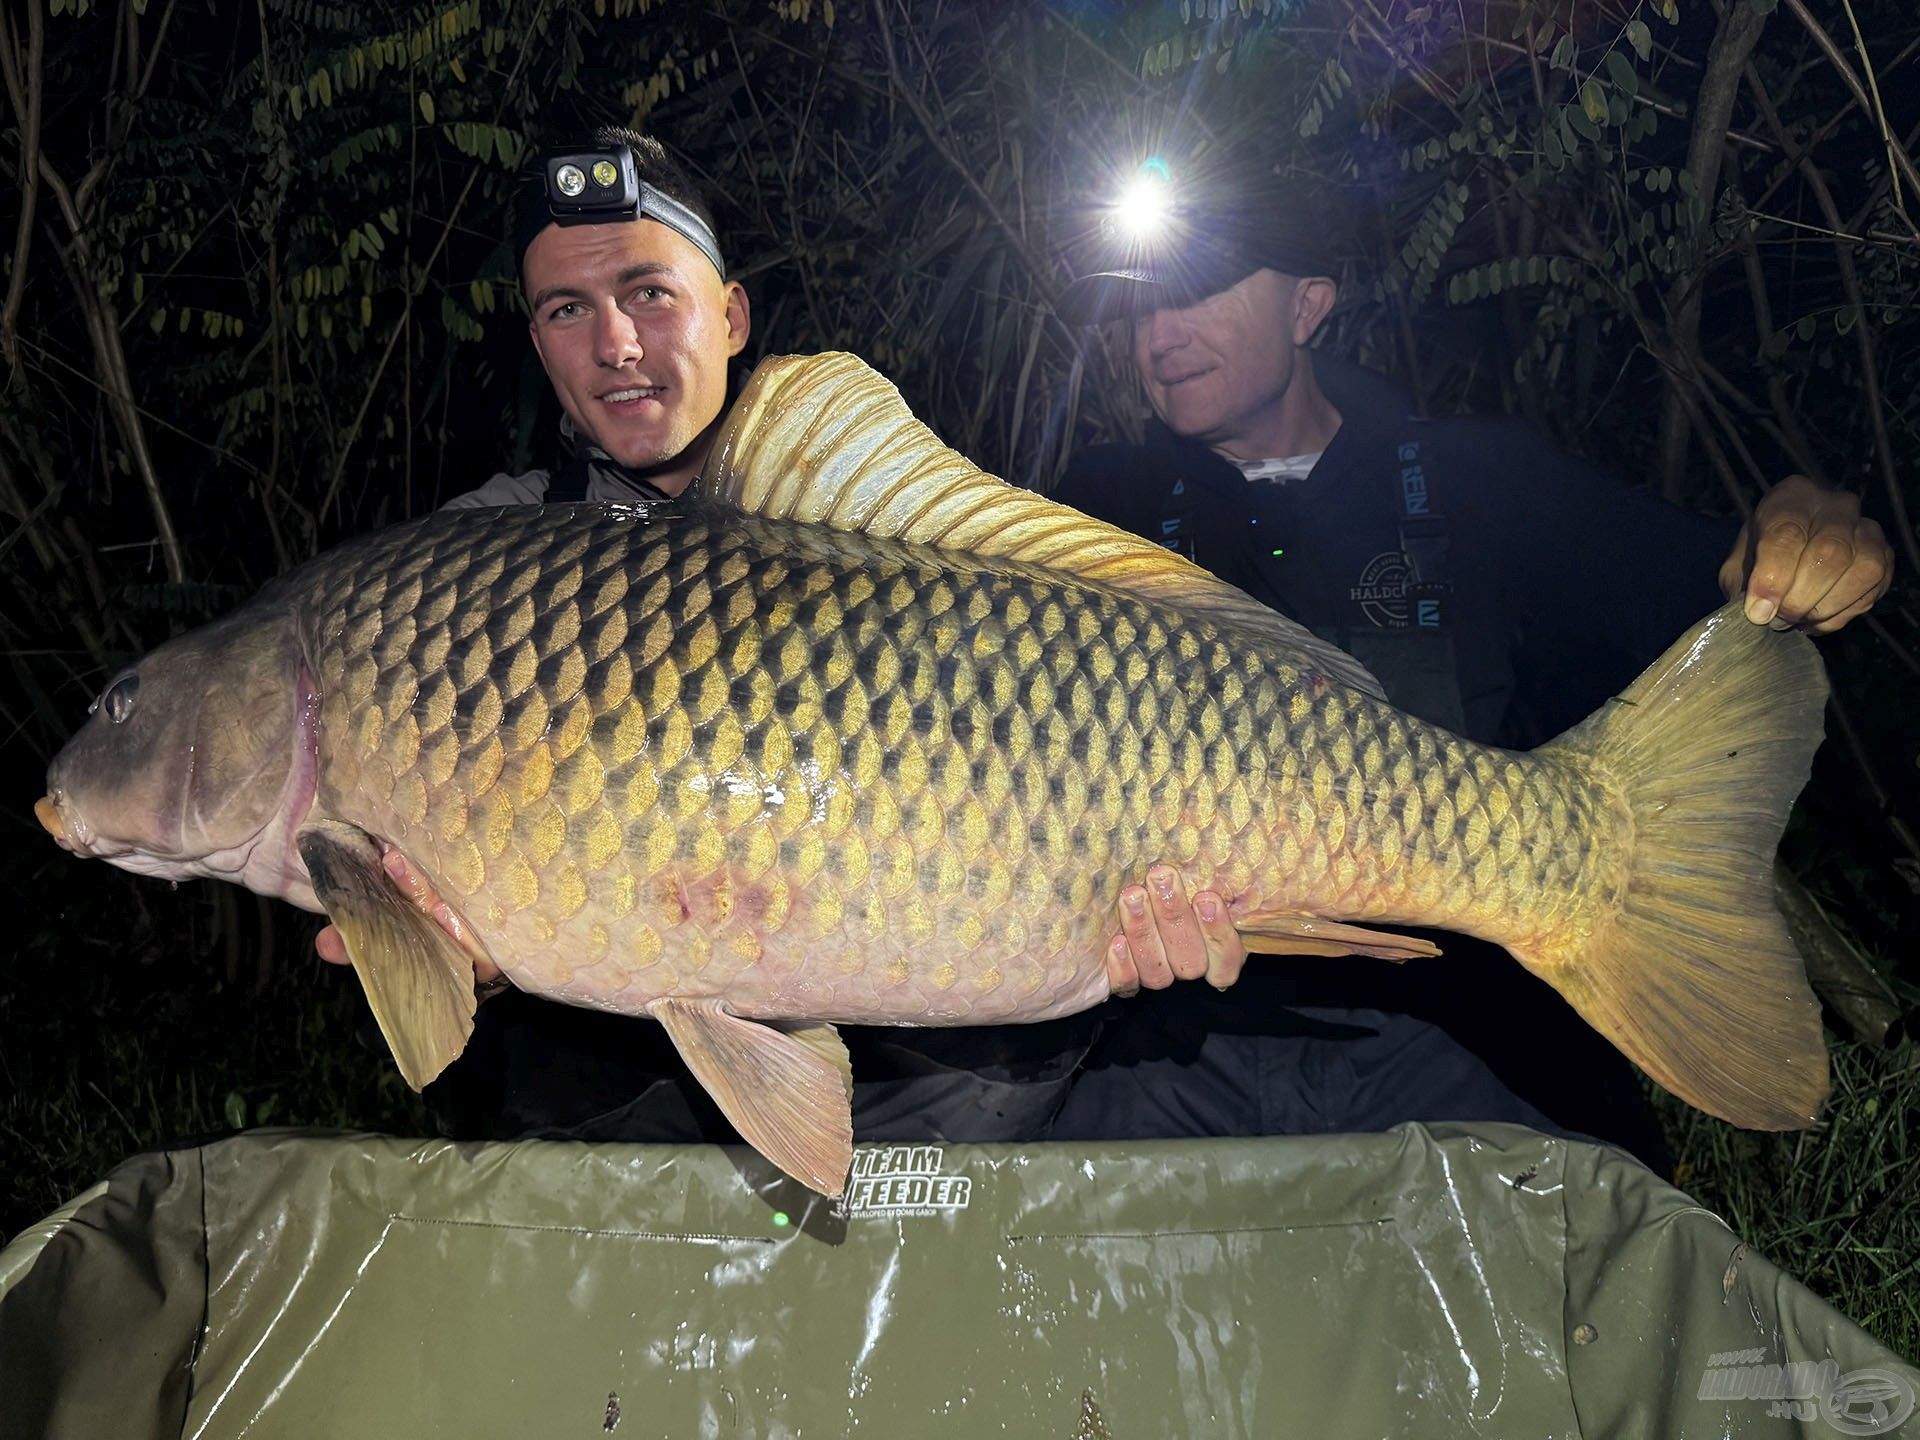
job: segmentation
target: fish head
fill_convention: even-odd
[[[239,881],[265,893],[286,893],[279,886],[256,884],[248,869],[280,858],[260,855],[262,845],[297,823],[313,800],[316,698],[291,610],[262,615],[251,608],[169,642],[113,676],[91,704],[87,721],[49,765],[47,795],[34,806],[38,819],[65,849],[141,874],[170,879],[207,875]]]

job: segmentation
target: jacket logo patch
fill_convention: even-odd
[[[1366,565],[1357,584],[1349,589],[1349,599],[1359,604],[1370,623],[1380,628],[1401,628],[1409,625],[1408,591],[1413,578],[1413,568],[1406,554],[1396,550],[1375,555]],[[1423,618],[1423,623],[1437,623],[1437,613],[1432,621]]]

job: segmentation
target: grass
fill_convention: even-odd
[[[1834,1096],[1819,1126],[1803,1133],[1773,1135],[1739,1131],[1659,1094],[1656,1101],[1676,1157],[1676,1185],[1725,1218],[1743,1238],[1903,1358],[1920,1357],[1920,1188],[1910,1180],[1920,1146],[1920,1050],[1910,1043],[1891,1052],[1849,1043],[1831,1045]]]

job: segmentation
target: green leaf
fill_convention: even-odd
[[[1572,69],[1577,55],[1578,47],[1573,35],[1569,33],[1562,36],[1555,46],[1550,59],[1551,68],[1566,71]]]
[[[430,124],[434,123],[435,111],[434,103],[430,92],[423,90],[418,94],[418,106],[422,117],[425,123]]]
[[[1608,52],[1605,61],[1609,76],[1617,87],[1628,96],[1636,96],[1638,92],[1638,79],[1631,64],[1622,52],[1616,49]]]
[[[228,1091],[224,1099],[223,1112],[228,1125],[235,1130],[245,1129],[247,1114],[245,1101],[238,1091]]]
[[[1605,122],[1608,112],[1607,100],[1604,90],[1596,80],[1590,78],[1583,84],[1580,94],[1581,112],[1597,127]]]
[[[1643,20],[1636,19],[1629,22],[1625,30],[1625,36],[1637,55],[1643,62],[1651,59],[1652,43],[1650,30]]]

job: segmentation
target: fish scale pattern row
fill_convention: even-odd
[[[962,1022],[1078,1009],[1103,990],[1099,952],[1118,887],[1158,857],[1250,908],[1436,917],[1536,894],[1555,904],[1581,876],[1581,855],[1562,842],[1597,801],[1579,776],[1456,741],[1226,632],[1040,570],[980,566],[928,549],[691,508],[652,517],[552,510],[505,525],[466,511],[380,536],[323,572],[315,655],[330,746],[322,795],[336,811],[369,814],[454,899],[508,971],[585,1002],[632,1010],[661,994],[725,993],[744,1012]]]

